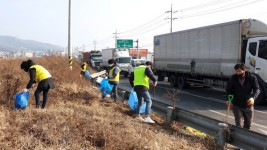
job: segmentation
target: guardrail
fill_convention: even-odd
[[[153,102],[152,107],[155,112],[162,114],[166,116],[166,123],[170,123],[175,120],[183,124],[194,128],[198,130],[211,136],[215,137],[219,149],[224,149],[226,142],[232,145],[243,149],[260,150],[267,150],[267,136],[253,131],[242,128],[237,127],[233,125],[228,125],[220,121],[192,112],[179,108],[174,109],[168,105],[163,103],[159,102],[152,98]],[[125,99],[127,94],[129,95],[130,91],[124,90],[125,89],[120,89],[124,95],[123,96]]]

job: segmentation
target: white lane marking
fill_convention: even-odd
[[[267,113],[262,111],[257,110],[253,110],[260,113],[267,114]]]
[[[261,129],[257,129],[261,131],[261,133],[265,133],[263,134],[267,135],[267,131]]]
[[[267,129],[267,126],[262,125],[255,123],[253,123],[251,124],[262,128]],[[225,114],[212,110],[207,110],[217,114],[224,116],[227,116]],[[228,117],[234,119],[234,117],[230,116]]]
[[[207,99],[208,100],[217,102],[225,104],[226,101],[224,100],[211,97],[205,97],[198,95],[183,91],[181,91],[181,93],[193,96],[200,98]],[[260,111],[258,110],[253,110],[260,113],[267,114],[267,112]],[[172,90],[169,88],[157,86],[160,88],[161,88],[168,90]]]

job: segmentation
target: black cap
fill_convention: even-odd
[[[154,64],[150,61],[148,61],[144,64],[148,66],[149,65],[153,66],[152,65]]]

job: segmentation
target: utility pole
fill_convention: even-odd
[[[96,50],[96,47],[97,41],[93,41],[94,46],[94,50]]]
[[[69,6],[68,11],[69,9],[68,18],[68,50],[69,62],[70,68],[72,71],[72,51],[71,36],[71,0],[69,0]]]
[[[137,43],[136,49],[137,48],[138,59],[139,59],[139,55],[138,44],[139,43],[138,39],[135,41],[133,41]]]
[[[115,48],[117,48],[117,41],[119,32],[118,34],[117,32],[117,28],[115,32],[116,33],[112,33],[116,36],[114,36],[115,38]]]
[[[171,18],[167,18],[164,20],[169,19],[170,19],[170,33],[172,33],[172,21],[176,19],[179,19],[177,18],[173,18],[173,13],[176,13],[178,11],[173,11],[172,8],[172,3],[171,5],[171,10],[169,11],[164,12],[166,13],[170,13],[171,16],[169,17]]]

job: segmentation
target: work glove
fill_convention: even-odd
[[[247,105],[250,106],[254,105],[254,98],[251,98],[247,101]]]
[[[24,90],[23,88],[23,92],[28,92],[28,89],[26,87]]]

